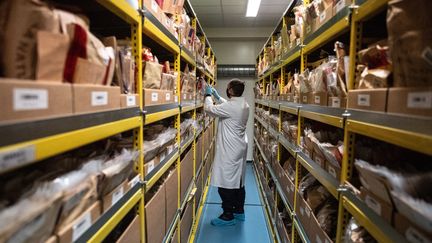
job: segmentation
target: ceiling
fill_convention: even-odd
[[[203,28],[226,28],[233,27],[231,28],[252,27],[274,27],[280,19],[283,13],[286,9],[291,1],[287,0],[261,0],[261,4],[256,18],[245,17],[247,5],[247,0],[190,0],[193,8],[196,13]]]

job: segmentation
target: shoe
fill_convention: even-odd
[[[245,221],[245,214],[243,213],[234,213],[234,218],[239,221]]]
[[[218,218],[216,218],[211,220],[211,224],[214,226],[232,226],[236,224],[236,220],[235,219],[229,220],[225,220]]]

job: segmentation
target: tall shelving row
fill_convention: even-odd
[[[149,202],[146,198],[147,193],[169,173],[169,169],[175,168],[177,172],[176,188],[171,188],[177,196],[175,214],[172,222],[165,222],[169,226],[166,230],[163,225],[155,225],[163,228],[163,242],[187,242],[193,225],[197,222],[198,212],[202,210],[203,192],[207,191],[209,174],[214,153],[213,145],[215,129],[213,119],[197,120],[197,113],[204,114],[203,98],[199,90],[194,90],[193,98],[184,101],[183,94],[180,90],[181,85],[180,74],[177,78],[174,93],[176,102],[171,104],[145,106],[144,102],[142,53],[143,45],[151,46],[155,54],[165,56],[174,62],[174,71],[179,74],[187,64],[197,76],[202,76],[209,85],[216,85],[216,76],[204,67],[203,60],[197,61],[197,55],[181,45],[181,35],[175,36],[144,6],[146,1],[138,1],[135,7],[126,1],[114,0],[100,0],[90,4],[92,11],[113,14],[123,20],[122,27],[128,25],[130,29],[130,38],[136,73],[136,91],[138,95],[138,107],[112,110],[56,118],[32,120],[16,123],[5,123],[0,125],[0,176],[40,163],[46,163],[46,159],[74,150],[78,150],[83,146],[126,132],[133,132],[133,148],[140,153],[134,167],[138,175],[133,181],[129,181],[129,186],[109,209],[102,213],[98,219],[83,229],[78,238],[74,236],[74,242],[102,242],[124,220],[125,216],[132,213],[138,222],[139,240],[143,242],[152,242],[149,238],[149,225],[157,223],[149,221]],[[148,161],[144,161],[144,131],[146,127],[157,122],[170,119],[174,120],[174,125],[177,130],[175,149],[150,171],[146,171]],[[205,51],[215,66],[216,57],[189,1],[185,1],[184,7],[191,20],[194,31],[205,45]],[[187,140],[180,136],[181,119],[187,113],[198,125],[193,128],[193,133]],[[108,21],[98,30],[103,33],[117,34],[119,27]],[[184,189],[182,178],[186,176],[191,177]],[[165,205],[165,198],[152,208],[161,208],[160,204]],[[154,0],[150,0],[151,4],[157,4]],[[49,239],[57,243],[57,238]],[[182,167],[187,163],[190,167]],[[191,171],[182,171],[187,168]],[[185,194],[183,199],[181,193]]]
[[[401,152],[410,156],[406,158],[417,162],[430,160],[432,153],[432,123],[430,117],[391,114],[382,112],[346,108],[342,105],[338,108],[317,105],[302,101],[301,97],[291,97],[291,100],[274,95],[256,96],[255,103],[258,111],[255,115],[255,167],[261,185],[266,184],[271,185],[262,187],[270,222],[276,242],[331,242],[345,242],[347,226],[352,218],[370,234],[377,242],[428,242],[430,234],[421,227],[430,223],[430,219],[420,218],[413,212],[411,219],[405,216],[401,218],[402,213],[392,198],[388,204],[360,191],[359,173],[355,164],[361,154],[367,153],[359,147],[365,141],[371,141],[391,149],[381,152],[383,156]],[[281,57],[259,73],[257,82],[263,95],[273,82],[279,79],[279,88],[281,93],[294,72],[303,72],[315,62],[321,50],[333,50],[333,43],[339,39],[349,46],[349,53],[347,86],[348,91],[353,90],[358,73],[355,68],[359,62],[358,53],[376,32],[375,24],[385,25],[382,19],[387,10],[387,0],[335,1],[340,4],[335,6],[336,13],[312,33],[296,40]],[[299,185],[305,174],[311,174],[328,193],[331,201],[337,200],[337,226],[333,229],[334,238],[329,236],[318,227],[314,227],[317,217],[299,192]],[[312,153],[305,141],[305,129],[310,125],[331,131],[339,136],[343,150],[340,168],[334,168],[327,160],[325,167],[321,157]],[[283,16],[257,58],[257,66],[262,62],[269,46],[273,46],[277,35],[293,16],[291,5]],[[282,165],[288,157],[292,159],[295,175],[292,179]],[[289,135],[284,131],[283,123],[287,121],[296,128],[294,135]],[[278,143],[275,157],[267,147],[271,140]],[[288,213],[289,223],[284,226],[282,219],[285,209]],[[378,184],[371,187],[381,187],[384,182],[378,180]],[[260,141],[264,134],[271,139]],[[383,194],[391,194],[386,186]],[[306,5],[311,1],[302,1]]]

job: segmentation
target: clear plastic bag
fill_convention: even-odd
[[[376,241],[367,231],[367,230],[360,225],[359,225],[357,221],[352,217],[349,222],[346,228],[343,242],[346,243],[375,243]]]
[[[150,161],[163,150],[168,143],[175,139],[177,132],[177,130],[173,128],[169,128],[167,129],[157,136],[157,138],[151,141],[144,141],[143,145],[144,159],[146,161]]]

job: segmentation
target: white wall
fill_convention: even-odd
[[[253,160],[253,141],[254,134],[253,136],[254,130],[254,108],[255,110],[254,96],[253,89],[255,82],[252,78],[248,78],[242,79],[241,77],[241,80],[245,81],[246,85],[245,89],[244,94],[243,94],[247,101],[250,107],[249,117],[247,127],[247,134],[249,143],[248,144],[248,151],[247,160]],[[227,99],[226,94],[226,86],[230,80],[231,78],[220,78],[217,80],[217,84],[216,88],[219,94],[223,97]]]
[[[256,58],[258,55],[265,42],[265,39],[258,40],[254,39],[253,40],[239,39],[235,40],[231,39],[221,40],[214,40],[210,39],[210,42],[217,58],[217,64],[245,64],[256,65]]]

